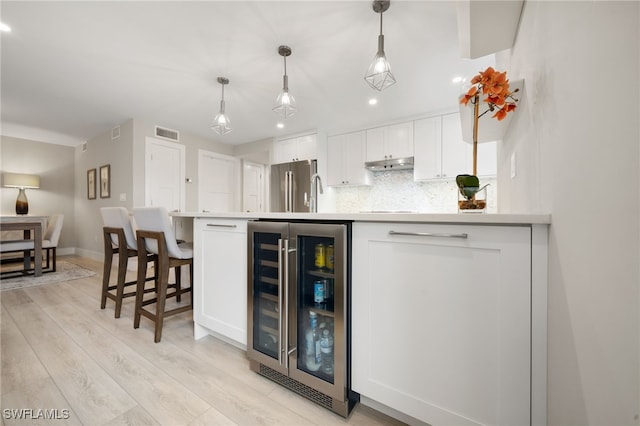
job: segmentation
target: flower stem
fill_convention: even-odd
[[[479,96],[477,93],[474,98],[474,112],[473,135],[473,167],[472,174],[477,177],[477,152],[478,130],[479,108]]]

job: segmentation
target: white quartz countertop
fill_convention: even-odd
[[[490,214],[476,213],[454,214],[410,213],[299,213],[243,212],[232,213],[228,212],[211,213],[193,212],[175,212],[170,215],[177,217],[232,219],[265,219],[288,220],[333,221],[387,222],[426,223],[450,223],[473,224],[507,225],[551,224],[551,215],[547,214]]]

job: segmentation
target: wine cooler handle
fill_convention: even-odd
[[[441,233],[431,233],[409,232],[397,232],[392,230],[387,233],[390,235],[414,236],[434,237],[453,238],[459,238],[464,239],[468,238],[468,234],[464,233],[459,234]]]
[[[282,344],[283,340],[282,326],[283,306],[283,296],[282,291],[285,271],[283,263],[283,240],[278,238],[278,287],[279,285],[278,298],[279,313],[278,320],[278,330],[280,333],[279,339],[278,358],[279,365],[283,365],[283,360],[282,353],[285,351]]]
[[[284,342],[282,350],[284,360],[285,368],[289,369],[289,359],[288,355],[289,341],[289,270],[288,266],[289,262],[289,239],[284,239],[284,246],[282,252],[284,253],[283,257],[284,261],[284,289],[282,290],[284,302],[284,310],[282,311],[284,316],[284,329],[283,338]]]
[[[287,265],[285,275],[285,306],[288,309],[285,309],[286,339],[284,347],[286,351],[286,358],[285,365],[288,370],[289,368],[289,356],[297,350],[297,336],[294,343],[295,345],[293,348],[289,349],[290,344],[289,339],[290,336],[289,329],[289,261],[290,263],[289,254],[297,252],[296,248],[289,248],[289,241],[288,239],[284,241],[284,251]],[[297,260],[293,261],[297,264]]]

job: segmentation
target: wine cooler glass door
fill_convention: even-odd
[[[283,335],[286,308],[283,290],[283,276],[286,266],[282,248],[287,236],[286,228],[280,232],[282,225],[278,225],[271,230],[268,224],[261,224],[257,225],[249,224],[249,235],[251,246],[251,259],[249,275],[249,295],[250,299],[248,345],[250,356],[258,361],[275,369],[286,373],[286,352],[284,345],[286,340]]]
[[[318,224],[310,225],[292,225],[291,239],[296,241],[297,255],[297,282],[295,298],[295,317],[297,324],[297,349],[295,357],[296,371],[290,371],[298,380],[305,377],[325,393],[340,393],[335,389],[342,386],[344,375],[344,327],[344,277],[345,259],[336,259],[336,255],[343,256],[345,248],[343,226]]]

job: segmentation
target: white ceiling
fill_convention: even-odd
[[[376,51],[380,16],[373,12],[370,1],[241,1],[167,2],[163,1],[121,2],[1,1],[0,19],[13,29],[1,35],[1,108],[2,134],[73,145],[92,138],[132,118],[225,143],[237,144],[319,128],[330,133],[359,129],[405,117],[456,108],[460,85],[451,83],[455,75],[470,77],[493,62],[492,55],[474,60],[460,59],[455,5],[453,1],[393,1],[384,16],[385,50],[398,83],[382,92],[373,91],[364,81],[363,76]],[[285,129],[276,129],[276,122],[284,121],[270,110],[282,85],[283,61],[276,51],[280,44],[290,45],[294,53],[287,59],[290,92],[297,100],[298,113],[285,121]],[[218,109],[221,94],[218,75],[231,79],[225,90],[226,109],[234,131],[221,137],[208,128]],[[370,97],[377,97],[379,102],[373,107],[368,104]]]

